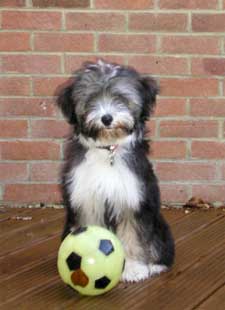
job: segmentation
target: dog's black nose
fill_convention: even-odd
[[[102,116],[101,120],[102,122],[105,126],[109,126],[112,122],[113,121],[113,117],[109,114],[106,114]]]

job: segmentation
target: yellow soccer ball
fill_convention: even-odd
[[[102,227],[96,226],[88,226],[86,227],[81,227],[72,233],[69,234],[63,241],[59,249],[58,256],[58,260],[57,264],[59,273],[63,281],[78,292],[84,295],[100,295],[112,289],[119,282],[125,263],[125,257],[122,245],[118,238],[110,231]]]

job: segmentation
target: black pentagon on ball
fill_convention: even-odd
[[[99,246],[99,250],[104,254],[107,256],[113,252],[114,250],[114,248],[112,242],[110,240],[104,239],[106,240],[101,240]]]
[[[81,263],[81,257],[77,254],[74,252],[73,252],[67,257],[66,261],[68,266],[70,270],[75,270],[80,269]]]
[[[74,232],[73,230],[72,235],[76,235],[84,232],[87,231],[88,228],[86,227],[81,227],[77,228]]]
[[[95,281],[95,288],[98,289],[105,289],[111,281],[110,280],[108,277],[104,276],[103,277],[98,279],[98,280]]]

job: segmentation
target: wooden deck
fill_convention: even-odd
[[[78,310],[85,309],[90,310],[94,309],[103,310],[147,309],[156,310],[160,309],[173,310],[196,309],[209,310],[225,310],[225,212],[221,210],[195,211],[187,214],[182,210],[164,210],[163,213],[171,225],[176,242],[176,263],[171,271],[151,280],[135,284],[120,284],[110,292],[105,295],[97,297],[84,297],[80,296],[62,283],[57,273],[56,264],[57,251],[59,244],[59,238],[63,224],[63,210],[49,209],[16,209],[0,208],[0,309],[12,310],[41,309],[73,309]]]

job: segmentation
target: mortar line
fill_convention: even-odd
[[[160,0],[154,0],[154,4],[153,8],[156,12],[156,10],[160,10],[160,5],[159,4]]]
[[[99,51],[99,32],[95,32],[94,35],[94,44],[93,48],[94,54],[100,54]]]
[[[223,80],[219,80],[218,83],[219,90],[219,94],[222,98],[224,95],[223,91],[223,87],[224,81]]]
[[[66,74],[65,69],[65,62],[66,56],[65,58],[65,53],[62,53],[61,57],[60,58],[60,66],[61,72],[62,74]]]
[[[94,9],[95,7],[95,1],[94,0],[90,0],[90,9]]]
[[[0,14],[0,28],[2,31],[3,26],[2,28],[2,14]],[[0,11],[0,13],[1,13],[1,12]]]
[[[143,72],[146,76],[150,76],[163,80],[175,80],[179,79],[184,80],[206,80],[217,81],[221,83],[223,83],[223,77],[219,75],[216,75],[212,77],[210,76],[200,75],[196,75],[190,76],[190,74],[189,73],[168,75],[164,73],[165,74],[158,74],[147,72]],[[62,79],[70,77],[70,73],[55,73],[47,74],[41,73],[43,74],[30,72],[28,73],[11,73],[5,72],[7,73],[2,73],[2,77],[14,78],[19,77],[28,79],[31,75],[35,79],[39,79],[43,78],[47,79],[62,78]],[[84,55],[87,56],[99,56],[103,57],[112,56],[116,56],[115,54],[107,53],[109,54],[98,53],[97,51],[92,55]],[[213,95],[207,97],[223,97],[222,92],[221,95]],[[127,55],[124,54],[119,56],[123,57],[132,56],[131,54],[127,54]],[[182,96],[170,96],[173,97],[186,97],[186,95]],[[191,97],[204,97],[204,95],[202,96],[197,96],[193,95],[195,96],[188,96]],[[48,97],[48,95],[47,96],[43,95],[43,97]],[[10,95],[9,96],[10,97],[15,97]],[[2,96],[3,97],[8,97],[8,96]],[[49,95],[50,98],[52,96],[50,95]]]
[[[129,13],[126,12],[125,15],[125,33],[129,33]]]
[[[30,185],[31,179],[31,164],[29,161],[27,164],[27,183],[28,181]]]
[[[3,183],[1,183],[0,186],[0,205],[2,200],[3,203],[4,204],[3,200],[5,187]]]
[[[190,34],[192,31],[192,14],[191,10],[188,14],[187,30]]]
[[[100,9],[94,8],[88,7],[90,8],[63,8],[66,12],[76,12],[81,13],[91,11],[91,13],[96,13],[94,12],[103,13],[107,13],[105,12],[112,13],[118,13],[122,12],[135,13],[148,13],[155,14],[153,13],[168,14],[186,14],[190,12],[190,9],[167,9],[157,8],[135,9]],[[28,7],[0,7],[0,11],[11,11],[34,12],[32,11],[39,12],[61,12],[62,8],[60,7],[36,7],[30,6]],[[218,11],[218,8],[214,9],[202,9],[198,8],[200,9],[192,9],[193,13],[200,14],[224,14],[224,10]],[[156,0],[156,7],[157,5],[157,1],[161,1],[160,0]]]
[[[30,45],[31,51],[34,51],[35,50],[34,39],[34,34],[33,30],[30,34]]]
[[[190,99],[188,98],[187,97],[185,105],[185,109],[186,115],[188,118],[191,117],[190,110],[191,110],[190,105]]]
[[[223,0],[218,0],[218,8],[219,10],[223,10]]]
[[[32,139],[32,131],[31,118],[27,118],[27,137],[28,139]]]
[[[61,29],[64,33],[66,29],[66,21],[65,10],[62,10],[61,19]]]
[[[26,0],[25,3],[26,8],[32,8],[32,0]]]
[[[223,140],[224,136],[224,120],[218,120],[218,138],[219,140]]]
[[[113,30],[99,30],[98,32],[99,34],[112,35],[127,35],[127,34],[131,36],[137,35],[148,36],[155,36],[160,34],[162,36],[166,37],[170,36],[175,37],[190,37],[190,33],[186,31],[176,31],[154,30],[130,30],[129,33],[126,33],[122,30],[117,31]],[[52,34],[54,35],[62,33],[61,29],[38,29],[40,30],[34,29],[22,28],[20,29],[1,29],[1,33],[26,33],[30,34],[32,30],[33,34]],[[191,34],[193,37],[209,39],[212,38],[220,38],[225,35],[225,31],[217,32],[219,31],[215,32],[211,31],[212,32],[192,32]],[[65,34],[83,34],[81,35],[88,34],[94,34],[96,30],[78,30],[68,29]]]
[[[197,58],[220,58],[225,59],[225,55],[211,54],[178,54],[174,53],[160,52],[160,54],[157,52],[148,53],[147,51],[146,53],[140,52],[114,52],[116,51],[106,52],[102,51],[98,53],[104,55],[109,55],[109,54],[117,56],[125,56],[128,54],[129,56],[146,57],[157,57],[164,58],[168,57],[173,58],[190,58],[188,57]],[[29,55],[46,56],[61,56],[61,55],[63,51],[41,51],[33,50],[35,51],[30,51],[29,50]],[[93,51],[87,52],[83,52],[68,51],[64,52],[68,55],[73,56],[91,56],[95,54]],[[21,55],[26,56],[28,53],[23,51],[13,52],[15,51],[0,51],[0,55],[6,56]]]

